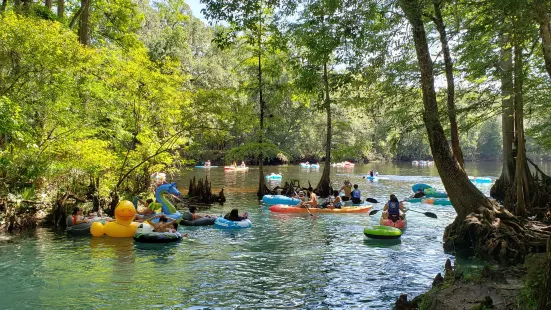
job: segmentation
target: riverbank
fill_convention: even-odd
[[[523,265],[509,267],[485,265],[481,266],[453,266],[448,259],[445,265],[445,275],[437,274],[429,291],[416,297],[412,300],[408,301],[407,295],[402,295],[398,298],[394,307],[395,310],[411,310],[415,309],[426,310],[477,310],[488,309],[509,310],[513,309],[532,310],[550,309],[549,287],[546,287],[546,281],[549,281],[549,271],[551,267],[551,246],[546,253],[532,254],[527,257]]]

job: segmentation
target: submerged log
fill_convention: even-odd
[[[212,193],[211,188],[211,183],[209,182],[207,176],[204,180],[200,178],[198,182],[195,177],[189,181],[190,182],[188,194],[188,198],[191,202],[211,204],[215,202],[222,204],[226,201],[224,194],[223,189],[216,195]]]

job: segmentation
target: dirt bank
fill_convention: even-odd
[[[407,300],[407,295],[402,295],[396,302],[394,309],[401,310],[410,310],[414,309],[427,310],[440,310],[444,309],[455,310],[496,309],[520,309],[525,310],[538,309],[538,300],[543,293],[546,275],[545,271],[549,262],[545,254],[533,254],[528,257],[523,265],[511,267],[489,266],[491,265],[465,267],[461,266],[452,266],[448,259],[446,263],[444,278],[439,273],[435,278],[432,289],[426,293],[419,296],[410,301]]]

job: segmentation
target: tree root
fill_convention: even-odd
[[[546,226],[537,222],[532,222],[515,216],[492,200],[492,206],[488,208],[481,208],[479,213],[471,213],[464,219],[458,219],[446,228],[444,235],[444,247],[447,252],[452,252],[459,256],[477,256],[488,260],[492,260],[507,265],[522,263],[526,255],[533,252],[545,252],[546,239],[551,235],[551,226]]]

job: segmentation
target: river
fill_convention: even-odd
[[[252,166],[249,172],[224,172],[223,168],[188,170],[173,178],[182,190],[187,188],[191,177],[209,177],[214,188],[223,188],[228,201],[222,206],[215,205],[208,213],[223,214],[234,208],[248,212],[254,227],[240,231],[225,231],[210,227],[181,228],[188,235],[181,243],[164,245],[147,245],[134,243],[132,239],[73,237],[42,228],[0,242],[0,309],[7,309],[76,307],[84,309],[105,308],[188,308],[192,309],[277,308],[317,308],[322,309],[355,308],[389,309],[399,294],[404,293],[414,296],[426,291],[436,273],[441,272],[446,258],[454,258],[442,251],[442,236],[445,227],[454,220],[455,213],[450,206],[412,205],[413,210],[434,212],[439,219],[432,219],[418,213],[408,212],[408,227],[400,241],[391,243],[365,239],[362,232],[364,227],[379,220],[379,214],[371,218],[366,214],[327,214],[314,217],[303,215],[273,214],[255,198],[258,169]],[[426,183],[442,187],[435,167],[414,167],[406,163],[357,165],[354,169],[332,168],[332,181],[337,188],[345,178],[359,185],[363,196],[385,201],[391,192],[402,198],[411,194],[411,184]],[[266,172],[282,173],[284,179],[299,179],[304,187],[310,179],[314,188],[323,170],[302,169],[296,166],[268,166]],[[501,163],[466,164],[469,175],[497,178],[501,169]],[[372,168],[377,168],[381,175],[379,182],[369,182],[361,178]],[[486,185],[479,188],[488,195],[490,186]],[[383,208],[380,202],[373,209]]]

